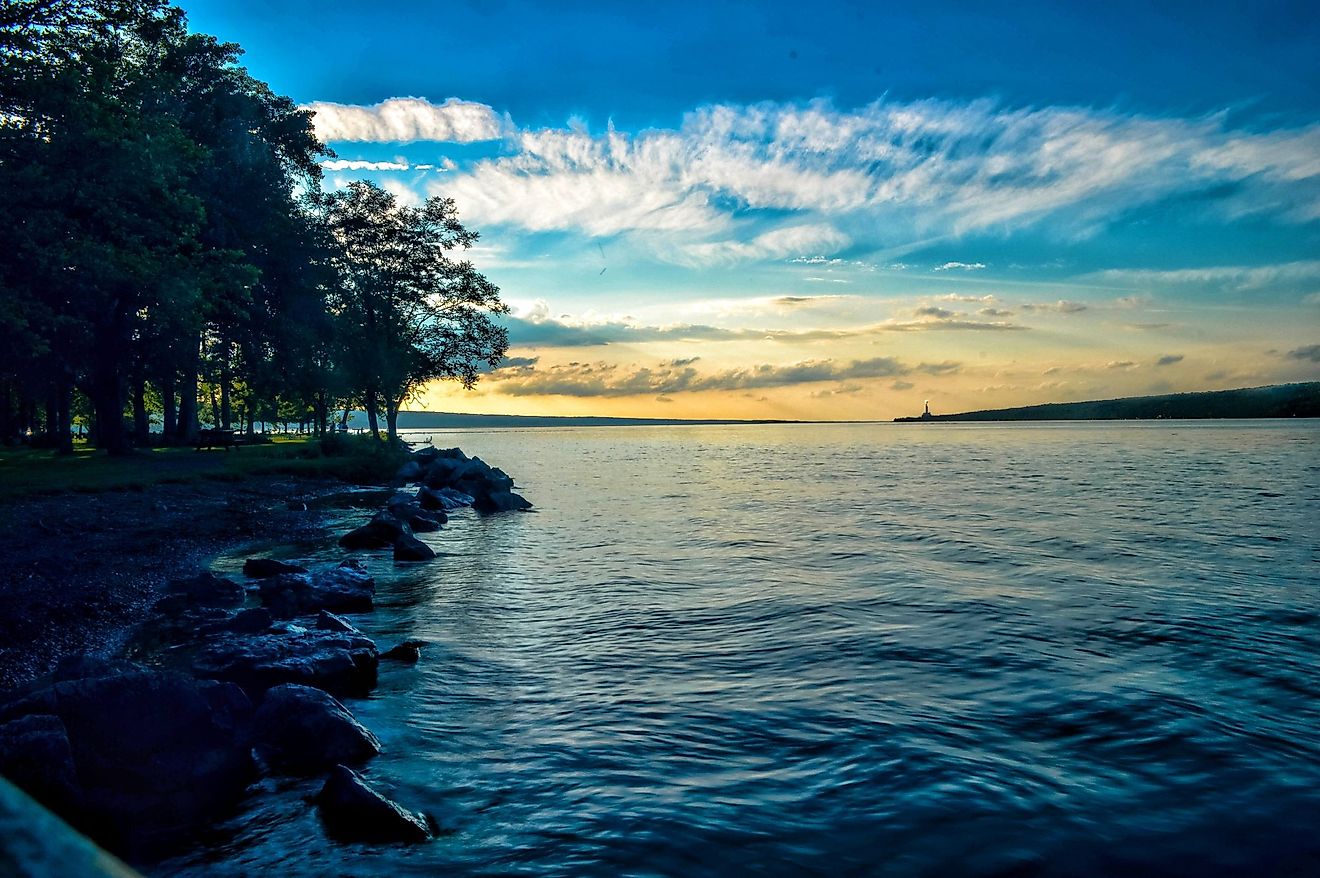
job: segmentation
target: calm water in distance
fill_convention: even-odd
[[[430,641],[418,666],[385,666],[375,696],[348,705],[382,740],[386,751],[364,769],[369,781],[405,806],[432,812],[449,834],[414,848],[341,845],[326,841],[308,797],[320,780],[272,780],[198,853],[154,866],[157,874],[404,875],[1093,875],[1320,874],[1320,423],[1277,421],[613,428],[423,433],[510,471],[538,511],[482,519],[464,510],[440,533],[422,535],[443,557],[406,568],[375,556],[379,610],[354,619],[384,647],[406,637]],[[337,548],[286,547],[287,557],[338,560]]]

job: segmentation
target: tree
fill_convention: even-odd
[[[484,369],[499,364],[508,346],[507,331],[491,318],[509,312],[496,287],[467,261],[452,258],[476,242],[478,234],[462,226],[453,200],[433,196],[418,208],[399,204],[394,195],[368,182],[359,181],[321,198],[333,247],[331,261],[337,271],[337,288],[331,293],[330,307],[339,327],[338,341],[345,353],[344,368],[363,398],[372,434],[379,436],[379,408],[384,403],[389,438],[397,438],[397,412],[428,381],[450,379],[472,388]]]

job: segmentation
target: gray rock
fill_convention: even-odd
[[[394,560],[399,561],[422,561],[429,560],[435,557],[435,552],[427,545],[411,534],[400,535],[394,545]]]
[[[237,685],[196,680],[179,673],[139,669],[101,677],[59,682],[27,699],[33,713],[57,717],[66,735],[74,768],[76,805],[68,816],[77,826],[103,842],[129,849],[145,848],[209,821],[236,803],[255,774],[248,728],[252,713],[251,703]],[[33,734],[28,752],[49,753],[51,777],[69,776],[58,728],[48,719],[32,718],[19,735]]]
[[[490,492],[481,496],[477,497],[473,505],[478,512],[485,514],[500,512],[525,510],[531,508],[532,504],[520,495],[506,490]]]
[[[225,630],[241,633],[258,633],[266,631],[271,628],[274,620],[270,611],[264,608],[249,608],[240,611],[227,621],[224,626]]]
[[[405,484],[420,479],[423,474],[423,470],[422,463],[417,460],[411,460],[402,465],[395,475],[395,481]]]
[[[429,513],[425,515],[418,514],[409,519],[409,524],[414,533],[437,532],[441,527],[443,522],[447,521],[447,517],[442,513]]]
[[[77,773],[67,732],[59,717],[51,714],[35,714],[21,717],[0,725],[0,773],[41,803],[55,812],[67,815],[76,815],[79,804]]]
[[[324,610],[335,612],[367,612],[372,610],[375,587],[374,579],[357,566],[342,566],[309,574],[286,574],[262,580],[259,593],[263,604],[278,616],[287,617]]]
[[[433,834],[427,820],[421,815],[410,812],[382,796],[366,784],[359,775],[343,765],[338,765],[331,772],[329,778],[316,799],[322,819],[331,835],[344,841],[387,842],[420,842],[428,840]]]
[[[243,568],[244,575],[253,578],[265,578],[283,574],[306,573],[307,569],[298,565],[286,563],[275,559],[263,558],[252,558],[245,561]]]
[[[341,547],[349,549],[374,549],[390,547],[402,535],[410,532],[407,524],[392,512],[387,510],[376,514],[369,523],[353,530],[341,537],[339,543]]]
[[[378,654],[374,642],[360,635],[325,631],[302,631],[248,636],[229,636],[215,639],[204,648],[194,661],[193,670],[200,676],[236,683],[249,693],[256,695],[276,685],[294,683],[323,689],[337,695],[365,695],[376,685]]]
[[[230,580],[218,577],[207,570],[197,576],[171,582],[167,588],[168,596],[177,602],[181,599],[185,606],[208,607],[233,607],[242,605],[246,598],[246,593],[242,586]]]
[[[420,648],[415,644],[410,642],[398,644],[380,655],[381,660],[391,660],[409,664],[416,664],[420,659]]]
[[[448,508],[444,497],[437,491],[423,485],[419,490],[417,496],[417,501],[422,510],[431,511],[444,511]]]
[[[295,684],[283,684],[267,691],[254,717],[254,734],[259,754],[269,764],[282,771],[302,774],[320,771],[338,764],[356,764],[366,761],[380,752],[380,743],[372,733],[358,722],[338,700],[322,690]]]
[[[320,630],[359,635],[362,633],[345,619],[325,610],[321,610],[318,615],[316,628]]]

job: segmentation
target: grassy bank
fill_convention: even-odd
[[[66,492],[94,493],[115,490],[144,490],[156,484],[185,484],[203,480],[240,481],[253,477],[276,475],[332,479],[360,483],[379,483],[389,480],[405,458],[404,450],[362,436],[336,437],[325,446],[318,440],[296,437],[277,437],[269,444],[243,446],[230,451],[216,450],[195,451],[192,447],[143,449],[128,457],[111,457],[86,445],[76,445],[74,454],[63,456],[39,449],[0,449],[0,503]]]

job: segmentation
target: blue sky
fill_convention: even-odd
[[[691,416],[888,417],[917,408],[927,396],[941,410],[1313,379],[1320,371],[1320,12],[1304,3],[1027,4],[700,4],[356,3],[248,3],[184,2],[194,28],[243,44],[251,72],[317,112],[318,128],[339,157],[327,166],[327,186],[367,176],[409,200],[444,194],[484,237],[471,256],[513,303],[511,365],[492,374],[474,395],[438,386],[417,405],[462,410]]]

